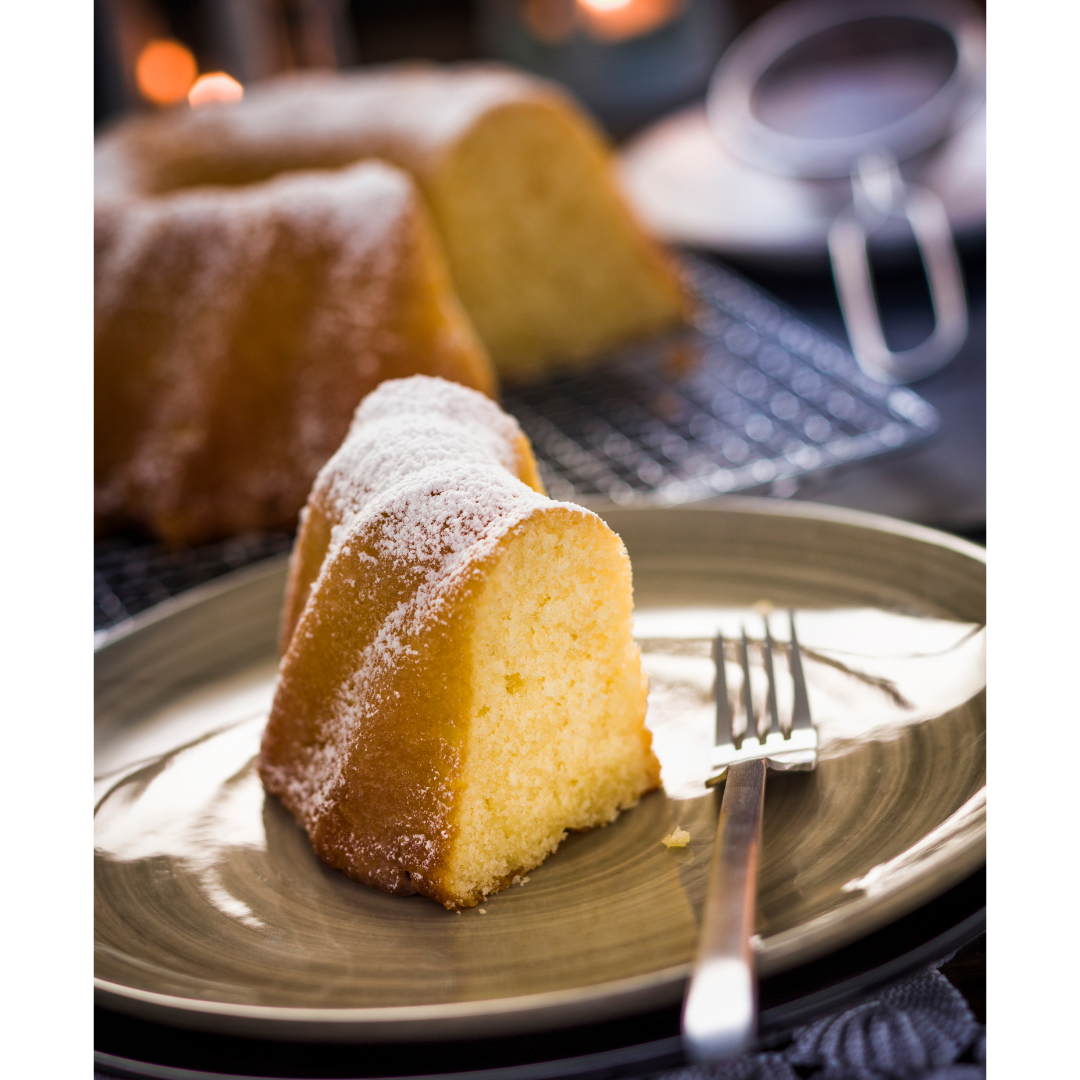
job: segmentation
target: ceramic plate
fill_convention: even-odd
[[[637,633],[651,681],[649,720],[665,786],[605,828],[573,836],[524,882],[459,915],[421,897],[397,898],[368,889],[321,865],[288,812],[263,793],[253,764],[272,691],[284,561],[263,564],[192,592],[107,635],[97,654],[96,972],[99,1004],[176,1025],[277,1038],[364,1040],[438,1039],[554,1028],[676,1002],[683,992],[695,943],[718,802],[702,785],[712,720],[710,640],[718,629],[759,639],[767,616],[777,639],[786,637],[786,607],[796,608],[812,709],[823,739],[820,765],[813,774],[769,774],[755,946],[761,974],[783,971],[833,950],[911,911],[970,874],[984,860],[984,557],[981,549],[930,530],[846,511],[736,498],[707,508],[615,510],[603,514],[627,545],[634,567]],[[688,847],[667,849],[660,841],[678,825],[691,834]],[[756,666],[750,676],[755,697],[764,695],[763,672]],[[738,695],[738,669],[729,664],[729,692]]]

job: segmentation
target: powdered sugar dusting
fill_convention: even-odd
[[[295,225],[296,241],[318,242],[324,235],[339,239],[346,254],[363,255],[377,248],[399,221],[411,193],[411,182],[396,169],[376,161],[345,172],[298,174],[240,188],[188,191],[131,205],[119,218],[112,241],[103,254],[94,302],[99,318],[106,318],[130,294],[132,274],[142,274],[170,260],[163,256],[147,262],[143,257],[154,241],[194,247],[208,260],[199,285],[209,294],[200,301],[218,296],[218,307],[223,305],[219,290],[235,278],[225,296],[236,296],[249,269],[259,267],[261,252],[252,246],[266,247],[274,238],[267,224],[286,219]],[[215,237],[216,244],[203,243]]]
[[[321,470],[311,497],[334,523],[334,545],[338,545],[365,520],[385,515],[394,525],[380,532],[381,554],[397,563],[418,564],[463,550],[519,503],[531,510],[552,503],[516,478],[517,450],[514,441],[523,437],[517,422],[481,393],[439,378],[421,375],[384,382],[358,405],[346,442]]]
[[[436,377],[419,376],[384,382],[358,406],[346,442],[321,471],[314,490],[327,495],[334,504],[335,516],[340,522],[363,509],[367,500],[377,493],[391,490],[401,478],[428,468],[445,468],[451,464],[482,469],[494,467],[513,473],[516,467],[515,439],[522,436],[516,421],[483,395]]]
[[[268,80],[248,93],[241,104],[216,110],[199,110],[189,114],[192,125],[202,122],[207,126],[229,123],[233,137],[243,143],[278,143],[285,138],[306,149],[347,145],[364,128],[370,134],[410,131],[411,136],[433,149],[456,137],[485,111],[502,102],[534,96],[538,83],[521,74],[489,64],[450,68],[417,64],[349,74],[314,73]]]
[[[263,454],[258,465],[230,478],[236,497],[267,501],[295,494],[297,503],[340,437],[344,415],[329,423],[326,406],[339,366],[316,362],[323,356],[348,357],[358,375],[375,382],[381,364],[373,340],[387,312],[393,274],[401,259],[401,234],[419,195],[407,174],[378,162],[368,162],[340,172],[297,173],[241,188],[192,189],[100,212],[95,304],[98,362],[106,389],[153,386],[137,443],[109,475],[99,478],[99,505],[107,512],[110,504],[170,508],[183,504],[186,470],[214,429],[214,408],[252,383],[237,367],[245,350],[239,334],[273,266],[282,263],[282,250],[297,264],[321,266],[318,301],[297,323],[296,386],[290,395],[286,429],[280,432],[281,451]],[[143,319],[156,329],[135,355],[130,340]]]

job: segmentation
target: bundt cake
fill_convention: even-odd
[[[260,771],[264,783],[303,824],[320,859],[357,880],[397,894],[423,893],[451,909],[473,905],[545,859],[567,833],[609,822],[659,783],[659,769],[645,725],[646,682],[631,631],[632,588],[629,560],[619,539],[593,512],[543,495],[528,442],[510,417],[476,391],[434,377],[386,381],[360,404],[345,442],[320,473],[305,509],[290,568],[278,686],[262,744]]]
[[[445,67],[409,65],[343,75],[309,73],[272,80],[249,89],[242,101],[127,121],[97,142],[95,188],[105,201],[125,201],[202,185],[245,186],[286,170],[336,168],[374,156],[409,170],[421,187],[443,244],[456,290],[501,375],[510,378],[529,377],[554,364],[587,360],[622,342],[653,334],[681,321],[684,295],[664,255],[636,224],[612,181],[609,153],[597,131],[564,94],[546,82],[492,65]]]
[[[200,188],[128,202],[102,192],[96,211],[95,482],[99,525],[144,523],[173,546],[294,523],[319,469],[341,443],[358,401],[385,378],[427,371],[493,394],[496,385],[486,354],[455,297],[425,205],[408,173],[379,162],[366,162],[338,171],[295,173],[236,188]]]

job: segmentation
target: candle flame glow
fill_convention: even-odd
[[[188,99],[192,108],[197,108],[213,103],[226,103],[240,101],[244,95],[243,85],[223,71],[206,74],[198,78],[188,93]]]
[[[682,14],[686,7],[687,0],[576,0],[579,17],[587,33],[599,41],[614,42],[627,40],[655,32]]]
[[[167,39],[154,39],[147,43],[139,54],[135,68],[136,83],[140,93],[146,100],[162,106],[175,104],[183,100],[196,80],[197,64],[191,52],[179,42]]]

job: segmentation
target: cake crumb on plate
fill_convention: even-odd
[[[669,849],[675,847],[682,848],[688,845],[691,835],[680,827],[676,826],[673,831],[662,839],[662,843]]]

